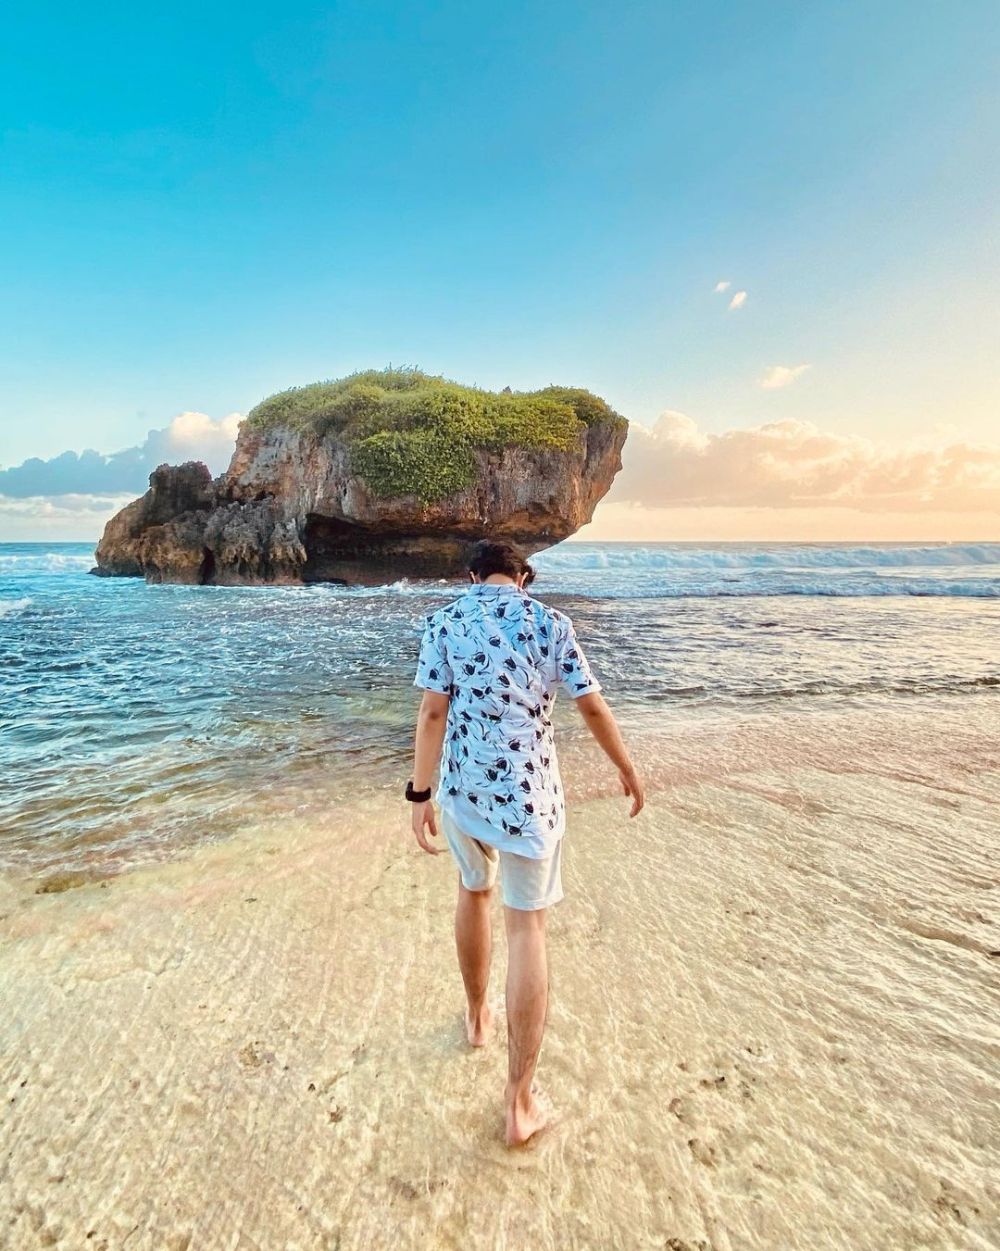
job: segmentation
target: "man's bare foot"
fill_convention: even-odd
[[[482,1047],[488,1042],[494,1022],[493,1014],[488,1004],[484,1004],[478,1013],[474,1013],[466,1006],[466,1025],[468,1040],[472,1047]]]
[[[508,1147],[522,1146],[549,1124],[552,1118],[552,1108],[547,1099],[534,1090],[525,1095],[512,1097],[508,1091],[506,1109],[506,1143]]]

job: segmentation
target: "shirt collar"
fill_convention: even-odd
[[[520,588],[514,583],[493,584],[483,583],[471,583],[467,592],[477,595],[487,595],[495,593],[502,593],[519,592]]]

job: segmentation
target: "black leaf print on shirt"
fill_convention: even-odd
[[[559,686],[575,694],[593,686],[583,654],[575,644],[569,619],[522,592],[479,585],[426,619],[418,675],[437,689],[448,689],[451,696],[441,775],[445,779],[440,798],[479,813],[481,819],[521,841],[528,836],[547,847],[561,832],[564,810],[553,746],[551,712]]]

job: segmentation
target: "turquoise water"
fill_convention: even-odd
[[[446,582],[400,583],[378,588],[150,586],[139,580],[91,577],[92,544],[0,544],[0,869],[19,874],[104,874],[233,833],[252,821],[310,810],[310,804],[349,804],[360,794],[397,791],[408,774],[415,692],[411,683],[422,616],[456,591]],[[969,710],[1000,722],[1000,545],[578,544],[541,552],[533,593],[569,612],[627,732],[641,742],[708,717],[806,716],[819,708],[925,706]],[[570,760],[581,734],[564,702],[559,712]]]

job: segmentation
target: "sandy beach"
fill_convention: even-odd
[[[225,3],[8,5],[4,12],[0,482],[0,1251],[1000,1251],[1000,508],[998,0],[957,3]]]
[[[784,736],[774,726],[711,724],[673,751],[646,745],[655,788],[647,813],[626,828],[606,775],[574,799],[565,862],[567,898],[550,916],[553,1000],[538,1078],[560,1120],[529,1149],[510,1153],[500,1144],[503,1035],[483,1052],[465,1046],[450,930],[454,872],[448,857],[426,858],[407,837],[399,803],[388,796],[305,820],[296,814],[179,859],[58,893],[7,880],[0,903],[3,1002],[2,1247],[297,1250],[393,1247],[669,1248],[673,1251],[995,1248],[1000,1237],[998,1189],[989,1167],[1000,1146],[996,883],[1000,786],[985,721],[941,738],[934,778],[897,769],[892,758],[931,758],[927,716],[866,719],[856,711],[830,715]],[[818,767],[811,756],[839,741],[841,768]],[[502,996],[502,917],[498,906],[495,996]],[[861,766],[878,726],[891,750]]]

